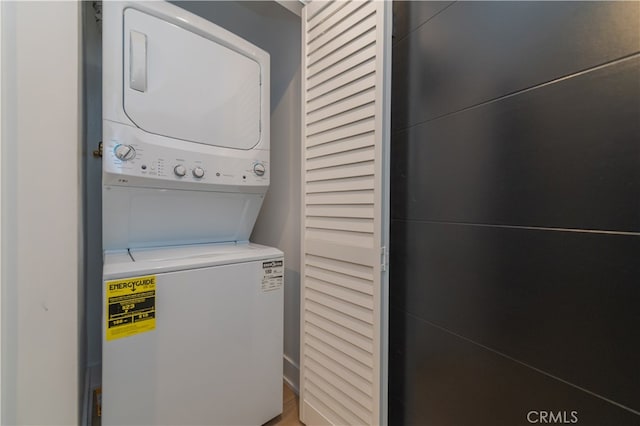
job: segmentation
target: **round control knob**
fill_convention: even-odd
[[[135,157],[136,153],[135,149],[131,145],[119,144],[115,146],[114,151],[115,156],[120,160],[123,161],[131,160]]]
[[[205,173],[203,169],[200,167],[195,167],[192,171],[193,176],[196,178],[201,178],[203,177]]]
[[[258,176],[262,176],[265,174],[266,170],[265,166],[261,163],[256,163],[253,168],[254,173]]]
[[[186,174],[186,168],[182,165],[178,165],[174,167],[174,174],[180,177],[184,177]]]

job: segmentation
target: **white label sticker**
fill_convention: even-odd
[[[262,283],[261,287],[263,291],[269,291],[278,289],[283,286],[284,270],[283,260],[274,260],[270,261],[266,261],[262,263],[263,272]]]

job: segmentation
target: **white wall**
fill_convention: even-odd
[[[252,238],[255,242],[278,247],[285,253],[284,322],[284,377],[297,391],[299,387],[300,321],[300,204],[301,190],[300,185],[301,163],[300,124],[301,120],[300,105],[301,75],[299,70],[294,76],[281,100],[272,112],[272,167],[271,188],[265,199],[261,214],[256,224]]]
[[[250,2],[240,1],[196,2],[178,1],[177,5],[215,23],[247,40],[271,54],[271,178],[270,187],[251,238],[254,242],[279,248],[285,253],[284,330],[284,378],[297,389],[299,380],[299,352],[300,246],[300,119],[300,88],[301,40],[300,17],[275,1]]]
[[[4,364],[2,372],[3,424],[45,424],[71,425],[79,423],[79,320],[81,316],[78,300],[81,293],[81,202],[80,100],[79,54],[80,48],[79,4],[75,2],[53,3],[3,3],[2,32],[2,240],[2,359]]]
[[[297,391],[299,384],[300,318],[300,203],[300,157],[300,74],[296,73],[289,86],[272,112],[271,121],[271,184],[251,238],[254,242],[277,247],[285,253],[284,313],[284,377]]]

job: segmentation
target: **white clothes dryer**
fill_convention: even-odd
[[[106,249],[230,241],[248,241],[270,181],[270,101],[270,55],[225,29],[169,3],[155,2],[104,2],[103,9],[103,243]]]

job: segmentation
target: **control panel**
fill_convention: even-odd
[[[138,129],[120,125],[116,123],[105,122],[105,126],[119,131],[110,132],[106,128],[103,155],[104,169],[107,174],[104,184],[128,185],[161,187],[169,181],[175,183],[168,186],[175,188],[180,182],[203,185],[265,186],[269,185],[269,151],[251,150],[236,150],[212,147],[190,142],[171,140],[165,144],[154,141],[145,141],[137,135]]]

